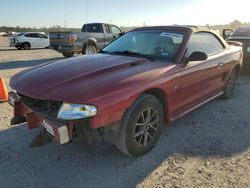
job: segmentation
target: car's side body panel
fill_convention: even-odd
[[[141,87],[137,86],[129,89],[127,87],[126,92],[122,90],[114,95],[106,96],[95,102],[104,108],[100,109],[107,118],[109,123],[111,122],[120,121],[126,109],[130,107],[138,97],[147,91],[154,89],[159,89],[165,93],[167,110],[165,112],[165,119],[169,122],[174,120],[182,114],[209,99],[216,95],[221,94],[227,79],[232,69],[242,61],[242,53],[235,52],[231,54],[232,50],[227,50],[221,53],[227,54],[227,55],[216,58],[196,66],[192,65],[189,65],[182,67],[184,65],[176,65],[170,68],[172,71],[158,79],[154,81],[149,82]],[[100,125],[93,124],[93,127],[99,127],[106,123],[102,122]],[[104,118],[96,116],[92,119],[96,123],[95,119],[102,119]],[[221,61],[224,62],[223,68],[218,65]],[[113,99],[110,102],[109,98]],[[235,51],[238,51],[236,47]],[[113,115],[113,109],[115,112]]]

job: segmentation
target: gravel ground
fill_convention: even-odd
[[[10,120],[12,116],[12,108],[6,103],[0,103],[0,187],[115,187],[137,187],[141,188],[166,187],[237,187],[241,188],[250,187],[250,119],[249,115],[250,109],[249,101],[250,93],[250,77],[246,73],[238,81],[233,98],[229,100],[214,100],[173,123],[165,128],[157,145],[149,154],[139,158],[128,158],[111,146],[98,149],[89,148],[83,140],[61,146],[54,142],[38,148],[29,148],[29,143],[39,134],[39,129],[29,131],[25,124],[10,126]],[[22,51],[7,47],[7,40],[0,37],[0,74],[9,89],[8,84],[10,76],[23,69],[63,57],[59,53],[46,49]]]

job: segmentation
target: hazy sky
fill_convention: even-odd
[[[0,4],[0,26],[11,26],[40,27],[44,26],[49,27],[55,25],[64,26],[64,20],[67,20],[67,27],[73,27],[80,28],[85,21],[92,22],[111,22],[120,26],[141,26],[144,22],[148,25],[190,24],[198,25],[213,24],[220,24],[228,23],[236,19],[240,20],[242,22],[250,22],[250,16],[249,12],[250,0],[177,0],[109,0],[105,1],[101,0],[9,0],[3,0]],[[86,5],[88,4],[87,18],[86,17]]]

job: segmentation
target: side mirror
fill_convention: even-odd
[[[123,31],[118,35],[121,36],[125,34],[125,31]]]
[[[208,57],[206,53],[197,51],[195,52],[194,52],[188,57],[188,61],[203,61],[207,59]]]
[[[233,31],[229,29],[223,29],[223,31],[222,35],[224,39],[226,39],[230,37],[233,33]]]

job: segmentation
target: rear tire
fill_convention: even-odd
[[[122,120],[120,129],[117,137],[115,143],[116,146],[120,151],[129,156],[137,157],[145,154],[151,150],[155,145],[159,138],[163,121],[163,108],[161,103],[156,97],[147,94],[143,94],[143,95],[139,97],[133,105],[125,114]]]
[[[19,47],[16,46],[17,49],[20,50],[23,48],[19,46],[17,46]]]
[[[31,46],[29,43],[25,42],[23,45],[23,49],[26,50],[30,50]]]
[[[67,58],[69,58],[74,56],[74,52],[62,52],[63,56]]]
[[[97,53],[97,50],[95,46],[90,44],[84,46],[82,54],[84,54],[88,55]]]
[[[234,68],[231,74],[226,83],[225,87],[223,91],[224,91],[223,96],[222,94],[221,99],[228,99],[232,96],[234,89],[237,77],[237,72],[236,68]]]

